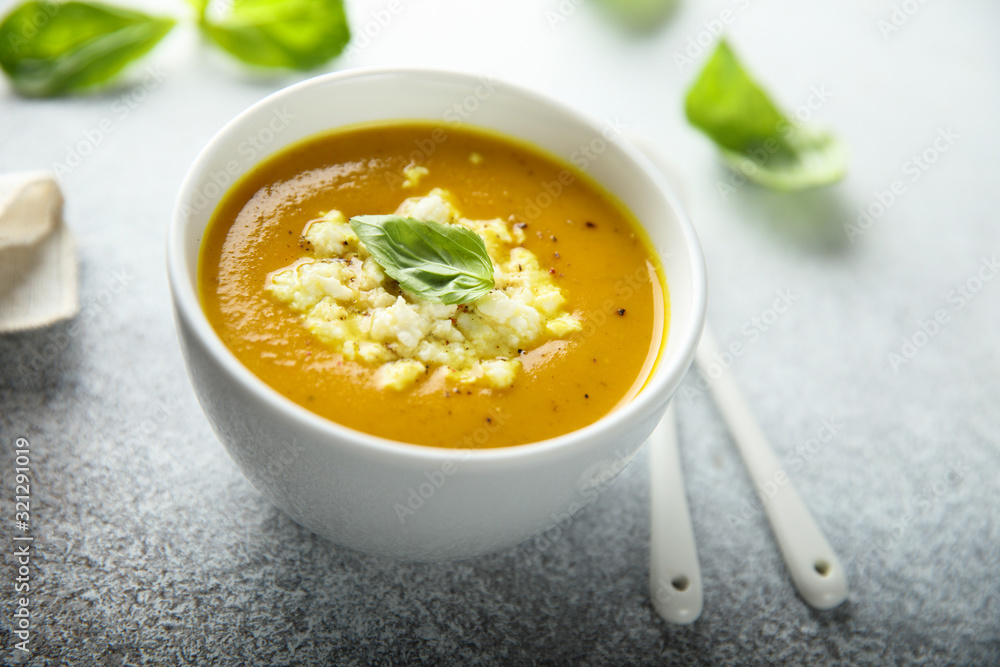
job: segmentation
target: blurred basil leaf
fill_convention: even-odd
[[[773,190],[787,192],[828,185],[838,181],[845,175],[848,159],[848,153],[843,143],[828,131],[810,126],[790,124],[786,126],[785,144],[765,157],[761,150],[767,151],[773,144],[764,144],[762,148],[740,152],[720,148],[723,160],[732,170],[746,175],[749,180]]]
[[[689,91],[684,108],[689,122],[703,132],[717,144],[724,161],[730,168],[743,174],[750,180],[774,190],[791,191],[830,184],[843,177],[847,164],[847,150],[831,132],[793,122],[778,109],[764,90],[750,77],[725,40],[721,40],[716,50]]]
[[[262,67],[307,70],[320,66],[340,54],[351,37],[342,0],[232,0],[224,1],[217,17],[214,3],[203,3],[200,24],[206,35],[219,46],[243,62]]]
[[[126,66],[152,49],[176,25],[173,19],[152,16],[139,12],[96,3],[30,1],[21,4],[0,23],[0,66],[9,76],[16,91],[27,96],[51,96],[84,89],[108,82]]]
[[[664,22],[675,10],[678,4],[678,0],[597,0],[597,4],[603,8],[608,16],[627,29],[640,33],[650,33],[660,28]],[[569,11],[569,6],[575,10],[579,3],[572,5],[559,3],[559,11]],[[556,17],[549,17],[550,26],[555,27]],[[567,19],[566,15],[555,14],[563,20]]]

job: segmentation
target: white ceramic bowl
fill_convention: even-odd
[[[297,522],[341,545],[366,552],[406,559],[437,560],[468,557],[516,544],[570,515],[598,495],[599,490],[632,458],[657,423],[690,364],[703,323],[706,301],[706,284],[703,261],[695,233],[666,182],[645,157],[606,128],[552,100],[512,85],[468,74],[422,69],[369,69],[324,75],[286,88],[253,105],[222,129],[202,151],[182,183],[168,237],[168,270],[181,346],[196,393],[218,436],[251,483]],[[206,224],[229,185],[267,156],[303,139],[341,126],[388,119],[425,119],[451,123],[464,122],[524,140],[568,161],[588,154],[586,171],[628,206],[643,224],[662,259],[671,299],[668,341],[658,365],[643,391],[631,402],[586,428],[546,441],[500,449],[452,450],[395,442],[354,431],[313,414],[274,391],[244,367],[215,334],[200,306],[196,280],[199,249]]]

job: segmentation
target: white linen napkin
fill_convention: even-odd
[[[42,327],[73,316],[79,309],[76,249],[74,238],[62,220],[63,196],[52,175],[46,172],[28,172],[0,175],[0,333],[20,331]]]

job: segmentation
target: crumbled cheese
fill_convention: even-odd
[[[331,211],[307,224],[304,235],[314,249],[310,255],[270,274],[265,287],[276,299],[301,315],[307,330],[349,360],[380,366],[373,376],[379,387],[401,390],[417,382],[420,377],[443,367],[451,382],[497,388],[511,387],[520,369],[519,353],[544,339],[563,337],[582,329],[580,320],[563,309],[565,298],[548,271],[540,268],[537,257],[521,245],[526,240],[522,227],[500,220],[472,220],[461,217],[446,191],[435,188],[428,196],[405,199],[396,210],[396,215],[463,226],[481,235],[494,265],[495,289],[469,304],[445,305],[428,302],[404,291],[377,265],[340,211]]]
[[[410,385],[422,374],[426,372],[426,367],[418,361],[410,359],[402,359],[390,362],[384,364],[376,370],[375,375],[376,381],[380,386],[400,390]]]
[[[401,187],[408,188],[416,187],[422,178],[429,174],[428,168],[421,166],[411,164],[405,168],[403,172],[405,180]]]

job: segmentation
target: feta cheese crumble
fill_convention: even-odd
[[[425,166],[409,165],[403,171],[405,179],[401,187],[408,188],[416,187],[421,179],[429,174],[429,170]]]
[[[517,357],[535,344],[581,330],[580,319],[564,310],[565,298],[548,271],[540,268],[537,257],[523,246],[524,230],[503,220],[472,220],[461,217],[444,190],[434,188],[428,196],[405,199],[394,213],[399,216],[460,225],[481,235],[494,265],[495,288],[472,303],[445,305],[425,301],[401,289],[371,257],[341,211],[331,211],[310,222],[303,233],[314,251],[291,265],[270,273],[265,287],[272,296],[302,316],[303,325],[320,340],[336,349],[345,359],[379,366],[373,376],[378,387],[401,390],[441,367],[452,382],[496,388],[511,387],[521,366]]]

